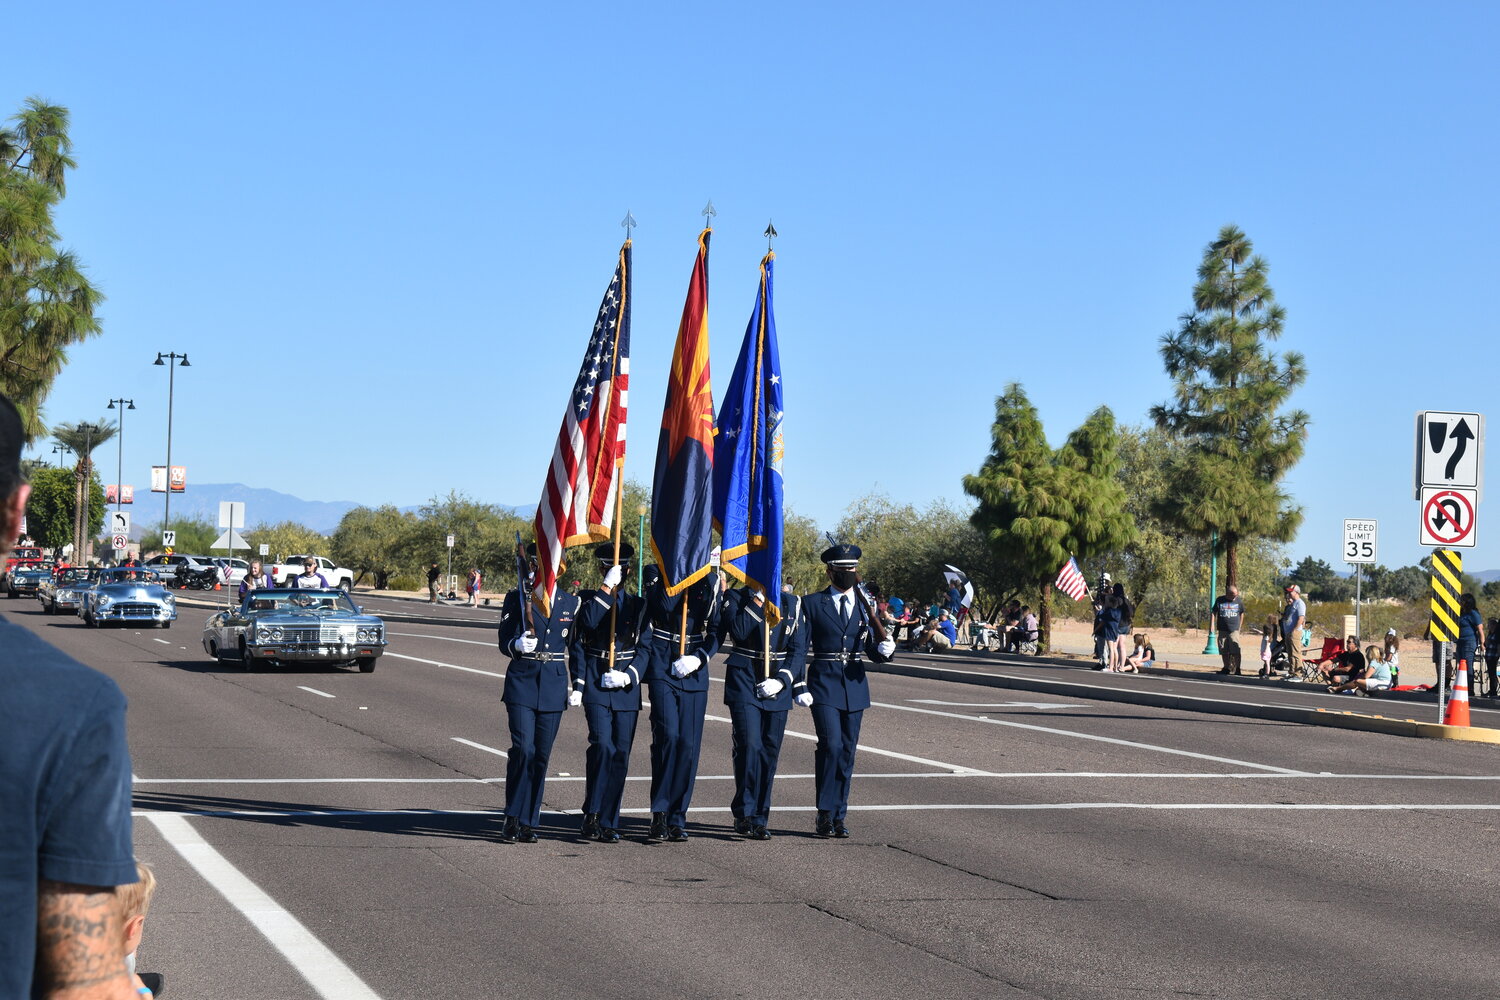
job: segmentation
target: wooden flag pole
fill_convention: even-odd
[[[619,565],[620,555],[622,524],[623,484],[620,478],[623,472],[622,464],[616,471],[616,505],[613,536],[614,556],[612,565]],[[623,569],[622,578],[615,586],[615,592],[610,595],[611,599],[608,668],[613,672],[616,662],[616,642],[617,612],[619,601],[619,592],[624,587]]]

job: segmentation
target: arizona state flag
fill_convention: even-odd
[[[783,392],[772,300],[774,254],[768,252],[761,262],[759,292],[735,368],[721,406],[714,445],[714,519],[722,541],[721,567],[766,595],[765,612],[773,625],[779,619],[783,544]]]
[[[710,377],[707,314],[708,289],[707,266],[711,229],[705,227],[698,239],[699,247],[678,332],[669,376],[654,473],[651,524],[651,546],[668,594],[676,595],[707,574],[712,567],[711,522],[714,414]]]

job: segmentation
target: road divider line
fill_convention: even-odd
[[[454,741],[508,759],[508,753],[504,751],[473,741],[455,736],[450,738]]]
[[[856,745],[858,751],[906,761],[944,770],[956,775],[981,775],[987,773],[978,769],[882,749],[860,743]],[[784,735],[815,742],[817,738],[815,734],[802,733],[787,729]],[[730,723],[730,718],[709,714],[704,717],[709,720]]]
[[[383,655],[388,658],[393,658],[407,660],[485,676],[503,679],[505,674],[418,657],[386,651]]]
[[[171,645],[171,641],[153,637],[152,636],[153,641],[162,644],[167,645]]]
[[[1399,781],[1481,781],[1500,782],[1500,775],[1320,774],[1288,774],[1257,772],[1027,772],[1007,772],[979,771],[959,773],[944,770],[929,772],[858,772],[859,779],[955,778],[1037,779],[1041,778],[1092,779],[1246,780]],[[134,785],[341,784],[410,784],[497,783],[506,780],[501,776],[490,778],[451,777],[417,778],[344,777],[308,778],[133,778]],[[813,779],[813,773],[779,773],[776,780]],[[733,781],[733,775],[697,775],[696,781]],[[551,777],[547,781],[583,781],[584,776]],[[645,782],[651,781],[650,775],[629,775],[626,781]]]
[[[1181,803],[1106,802],[850,804],[849,812],[1019,811],[1121,810],[1164,811],[1289,811],[1312,812],[1413,811],[1500,812],[1500,803]],[[369,810],[254,810],[174,811],[134,810],[133,816],[146,818],[160,825],[162,819],[190,817],[255,818],[382,816],[501,816],[504,809],[480,810],[411,809]],[[686,811],[693,814],[730,814],[730,806],[693,806]],[[774,813],[811,813],[816,811],[816,805],[776,805]],[[622,808],[622,814],[644,815],[651,813],[650,806]],[[544,810],[543,816],[576,816],[579,810]]]
[[[194,830],[184,814],[144,813],[145,818],[155,826],[167,842],[212,886],[261,933],[324,1000],[380,1000],[379,996],[305,926],[236,868]]]
[[[1123,739],[1027,723],[920,708],[908,705],[874,702],[876,707],[937,716],[987,724],[1004,726],[1147,750],[1242,767],[1249,767],[1287,775],[1307,775],[1309,772],[1150,744]]]
[[[482,641],[440,636],[422,633],[406,633],[387,631],[386,635],[391,636],[420,638],[459,643],[471,644],[483,646],[498,650],[497,642],[491,641]]]
[[[331,699],[336,697],[335,695],[307,686],[297,685],[299,689],[322,697]]]

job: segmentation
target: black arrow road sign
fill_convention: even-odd
[[[1444,498],[1438,502],[1432,516],[1432,524],[1435,532],[1440,532],[1450,521],[1456,528],[1462,526],[1462,510],[1457,500],[1452,498]]]
[[[1467,449],[1468,443],[1475,435],[1468,425],[1467,420],[1461,418],[1449,436],[1457,442],[1453,455],[1449,459],[1445,468],[1445,478],[1451,480],[1460,461]]]

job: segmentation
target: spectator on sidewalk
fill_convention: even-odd
[[[1117,670],[1123,667],[1127,654],[1127,638],[1132,635],[1134,607],[1127,597],[1122,583],[1115,583],[1113,593],[1118,603],[1119,615],[1119,622],[1117,627],[1116,648],[1114,662]]]
[[[1485,652],[1484,635],[1484,621],[1477,609],[1475,597],[1472,593],[1463,593],[1460,599],[1460,608],[1461,612],[1458,623],[1459,628],[1455,660],[1466,662],[1472,678],[1476,663],[1476,652]]]
[[[1275,676],[1275,672],[1272,668],[1272,661],[1278,634],[1278,624],[1276,615],[1268,614],[1264,622],[1260,647],[1260,658],[1263,663],[1259,673],[1260,677]]]
[[[1134,645],[1133,650],[1123,663],[1122,672],[1139,672],[1140,668],[1153,666],[1155,656],[1155,652],[1146,633],[1136,633],[1133,638]]]
[[[1486,696],[1494,699],[1497,695],[1497,665],[1500,665],[1500,619],[1492,618],[1488,622],[1484,643],[1486,670]]]
[[[479,596],[482,585],[482,575],[477,567],[471,567],[467,574],[466,587],[466,592],[468,596],[468,606],[473,607],[479,607]]]
[[[137,882],[119,887],[118,892],[123,923],[122,931],[124,962],[138,994],[149,998],[152,994],[137,970],[137,954],[143,935],[144,923],[158,882],[150,866],[140,862],[136,862]],[[153,974],[153,978],[160,986],[160,974]]]
[[[438,563],[433,561],[427,573],[427,584],[429,592],[429,599],[428,603],[433,604],[438,603],[438,598],[439,580],[442,574]]]
[[[1400,638],[1395,628],[1389,628],[1385,635],[1383,645],[1383,659],[1391,669],[1393,686],[1399,683],[1399,673],[1400,665],[1399,660]]]
[[[956,627],[947,608],[941,608],[937,617],[921,635],[914,647],[916,651],[925,651],[944,652],[953,648],[957,640]]]
[[[1370,644],[1361,658],[1367,665],[1358,676],[1352,676],[1345,682],[1328,686],[1328,690],[1333,693],[1350,693],[1360,690],[1370,691],[1387,690],[1392,686],[1392,674],[1390,664],[1383,658],[1381,647]]]
[[[1038,621],[1029,606],[1019,606],[1015,623],[1007,631],[1005,637],[1005,651],[1019,653],[1023,644],[1038,641],[1039,637]]]
[[[1218,646],[1223,665],[1220,674],[1241,674],[1241,649],[1239,641],[1244,613],[1244,605],[1240,598],[1238,585],[1231,584],[1226,589],[1226,593],[1218,597],[1213,606],[1213,615],[1218,636]]]
[[[1298,642],[1306,617],[1306,605],[1296,584],[1285,587],[1285,604],[1280,621],[1280,634],[1284,641],[1282,645],[1288,658],[1288,675],[1292,677],[1300,676],[1303,657],[1303,648]]]
[[[1321,671],[1330,682],[1338,684],[1341,676],[1350,681],[1364,675],[1368,664],[1365,656],[1360,650],[1357,637],[1351,635],[1346,637],[1343,650],[1328,664],[1322,667]]]

